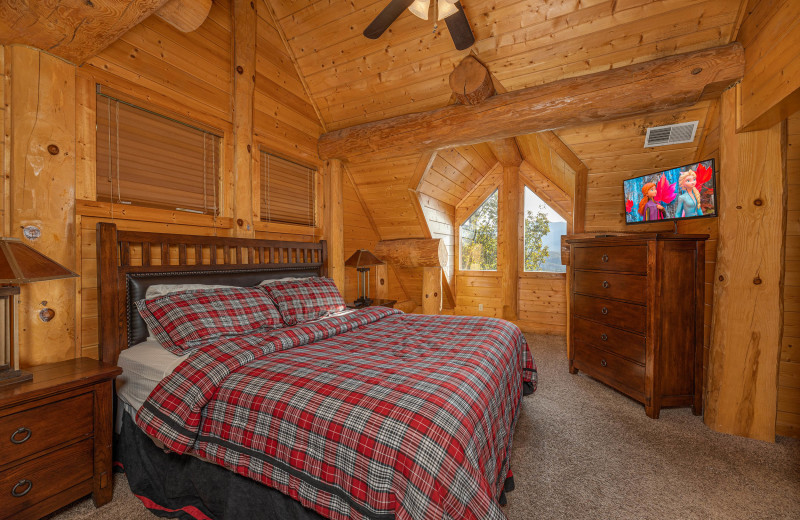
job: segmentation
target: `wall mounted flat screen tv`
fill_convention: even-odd
[[[626,224],[638,224],[662,220],[672,221],[717,216],[717,201],[714,159],[704,161],[630,179],[624,181],[625,210]]]

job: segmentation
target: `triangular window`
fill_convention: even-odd
[[[460,227],[460,262],[461,270],[484,271],[497,271],[498,219],[498,193],[496,189],[484,202]]]
[[[565,272],[566,268],[561,263],[561,236],[567,234],[567,221],[552,209],[531,190],[525,186],[524,195],[524,211],[525,215],[524,230],[524,272]]]

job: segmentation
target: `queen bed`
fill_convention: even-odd
[[[118,231],[112,224],[98,224],[101,352],[104,360],[120,363],[117,453],[134,492],[153,511],[162,516],[193,518],[225,517],[366,519],[505,518],[499,505],[512,485],[509,455],[522,395],[535,390],[535,366],[519,328],[501,320],[471,317],[410,315],[387,307],[346,311],[338,293],[326,277],[326,243],[301,243],[215,237],[199,237]],[[224,286],[228,288],[190,289],[150,299],[148,288],[172,286]]]

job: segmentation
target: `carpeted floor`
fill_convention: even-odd
[[[539,369],[539,390],[532,396],[526,397],[516,431],[512,460],[517,490],[509,494],[505,511],[510,520],[547,519],[764,519],[800,519],[800,439],[780,438],[772,444],[719,434],[710,430],[686,408],[662,410],[659,421],[647,418],[641,405],[583,375],[574,376],[567,373],[564,337],[527,335]],[[130,492],[124,475],[116,475],[113,502],[97,510],[88,498],[49,517],[54,520],[101,519],[137,520],[154,518]]]

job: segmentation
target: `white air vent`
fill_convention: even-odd
[[[693,142],[699,121],[692,122],[684,123],[648,128],[644,147],[652,147],[683,143]]]

